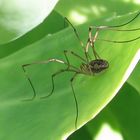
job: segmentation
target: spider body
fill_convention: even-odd
[[[88,64],[82,63],[80,67],[81,71],[85,74],[89,75],[93,75],[97,73],[99,73],[108,68],[109,66],[109,65],[108,61],[101,59],[97,59],[90,61]]]

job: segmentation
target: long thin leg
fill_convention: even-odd
[[[69,69],[69,67],[70,63],[68,58],[67,55],[67,50],[64,50],[64,54],[67,62],[68,64],[67,69]]]
[[[71,86],[74,98],[75,102],[76,111],[75,124],[75,129],[77,129],[77,124],[79,113],[78,103],[75,92],[73,86],[73,82],[78,73],[75,73],[71,79],[70,82],[71,82]]]
[[[96,32],[93,38],[92,35],[92,29],[93,28],[89,27],[89,35],[86,47],[85,48],[85,53],[87,60],[88,58],[88,56],[87,56],[89,48],[89,45],[92,47],[93,53],[95,57],[95,59],[100,58],[96,51],[95,52],[94,42],[95,42],[99,32],[99,29],[96,29]]]
[[[112,28],[117,27],[121,27],[126,25],[130,23],[136,19],[140,14],[140,11],[138,11],[138,12],[133,18],[126,22],[122,24],[118,25],[108,26],[110,27],[114,27]]]
[[[140,30],[140,28],[130,29],[118,29],[116,28],[124,26],[132,22],[140,15],[140,10],[132,19],[124,23],[119,25],[109,26],[90,26],[89,29],[89,37],[92,41],[92,45],[91,43],[92,47],[93,45],[92,49],[93,47],[93,52],[96,57],[96,55],[99,56],[95,50],[94,47],[94,41],[95,43],[99,30],[107,30],[122,31],[135,31]],[[98,40],[110,42],[117,43],[125,43],[134,41],[140,38],[140,35],[139,37],[131,39],[132,40],[120,41],[112,41],[105,39],[98,39]],[[96,29],[96,32],[94,37],[92,39],[92,30],[95,29]]]
[[[87,61],[87,63],[89,63],[88,50],[90,43],[90,38],[88,38],[86,46],[84,50],[86,59]]]
[[[68,51],[66,50],[64,51],[65,57],[66,59],[68,64],[70,64],[68,58],[67,54],[69,53],[76,57],[85,62],[88,62],[86,60],[79,55],[72,51]]]
[[[93,53],[95,57],[95,59],[100,59],[100,57],[96,51],[95,50],[95,43],[93,41],[92,46]]]
[[[68,22],[71,26],[73,29],[75,34],[81,45],[83,48],[84,45],[80,38],[78,33],[76,29],[69,20],[65,17],[64,16],[64,20]]]
[[[94,29],[98,30],[98,29],[103,30],[107,30],[122,31],[135,31],[140,30],[140,28],[130,29],[117,29],[117,27],[121,27],[126,25],[132,22],[140,15],[140,10],[133,18],[128,21],[124,23],[119,25],[107,26],[90,26],[91,30],[94,28]],[[80,38],[76,29],[69,20],[65,17],[64,19],[70,24],[74,31],[76,36],[78,39],[82,47],[84,46],[83,43]],[[87,49],[86,52],[88,52]]]
[[[138,40],[139,38],[140,40],[140,36],[137,37],[129,40],[116,41],[116,40],[101,39],[99,38],[96,40],[109,42],[116,43],[127,43]]]
[[[114,27],[106,26],[90,26],[90,28],[95,29],[100,29],[102,31],[107,30],[118,31],[131,32],[140,30],[140,28],[126,29],[119,29],[116,27],[112,28]]]
[[[109,42],[116,43],[127,43],[138,40],[139,38],[140,40],[140,36],[137,37],[129,40],[119,40],[121,41],[111,40],[98,38],[97,37],[99,30],[97,30],[94,37],[90,40],[92,40],[92,46],[94,46],[94,43],[96,40]],[[94,47],[92,47],[93,49],[93,51],[95,51],[96,55],[99,56],[95,50],[94,49]],[[119,30],[122,31],[124,30]],[[127,31],[129,31],[128,29]],[[99,29],[100,29],[100,28],[99,27]],[[92,29],[91,28],[91,30],[92,30]],[[114,28],[114,30],[115,30],[115,29]]]
[[[69,20],[65,17],[64,20],[68,22],[74,31],[75,34],[80,43],[83,48],[84,48],[84,45],[80,38],[78,33],[76,29]],[[86,62],[87,62],[89,55],[88,57],[88,53],[85,52],[85,48],[84,51],[86,58]]]
[[[35,65],[38,64],[48,64],[50,62],[55,62],[65,64],[67,67],[68,65],[68,64],[61,60],[57,59],[49,59],[51,60],[43,61],[35,62],[27,64],[22,65],[22,68],[28,81],[29,81],[29,83],[33,91],[33,95],[32,98],[28,99],[25,99],[25,101],[28,100],[29,100],[29,101],[34,99],[36,96],[36,91],[33,85],[33,83],[32,83],[30,78],[25,68],[29,66]],[[73,68],[76,68],[71,65],[70,66]],[[74,69],[73,71],[75,72]]]
[[[50,93],[51,94],[49,94],[45,96],[39,98],[41,99],[45,99],[52,95],[54,91],[54,78],[58,75],[64,72],[77,72],[77,71],[69,69],[65,68],[67,69],[62,69],[58,71],[51,76],[52,78],[52,89]]]
[[[24,101],[29,100],[27,101],[33,100],[36,96],[36,91],[31,81],[31,80],[28,75],[25,69],[25,67],[26,66],[22,65],[22,68],[28,80],[33,91],[33,97],[32,98],[23,100]]]
[[[94,56],[95,56],[95,59],[99,58],[100,60],[100,57],[95,50],[95,46],[94,45],[97,37],[100,29],[96,29],[96,31],[94,37],[92,37],[92,29],[93,28],[89,27],[89,32],[90,44],[92,48]],[[88,46],[86,49],[88,53]]]
[[[129,40],[125,40],[119,41],[113,40],[103,39],[97,38],[98,34],[100,28],[98,28],[98,30],[96,32],[94,37],[92,39],[91,31],[92,29],[93,28],[89,27],[89,36],[91,40],[90,42],[92,46],[93,52],[96,59],[97,57],[100,58],[98,54],[97,53],[94,48],[94,44],[96,40],[109,42],[116,43],[127,43],[138,40],[139,38],[140,40],[140,36],[137,37]],[[88,52],[88,47],[86,48],[87,50]],[[127,31],[128,31],[128,30],[127,29]]]
[[[88,53],[85,53],[85,54],[87,58],[87,60],[86,60],[74,52],[72,51],[68,52],[70,51],[65,50],[64,53],[68,64],[70,65],[69,60],[67,54],[68,53],[70,53],[76,57],[83,61],[88,65]],[[66,68],[69,69],[69,66]],[[89,67],[90,67],[90,66],[89,65]],[[90,68],[90,70],[91,70],[91,69]],[[80,70],[79,71],[80,73]]]
[[[115,25],[111,26],[112,25],[108,26],[90,26],[90,28],[94,29],[92,28],[104,30],[109,30],[122,31],[135,31],[140,30],[140,28],[128,29],[118,29],[116,28],[124,26],[132,22],[140,15],[140,10],[133,18],[128,21],[124,23],[119,25]]]
[[[86,62],[90,61],[89,60],[88,57],[91,57],[89,55],[85,50],[83,42],[82,42],[76,29],[69,20],[65,17],[64,20],[65,18],[65,22],[66,21],[70,24],[73,29],[75,34],[79,41],[81,45],[84,49],[84,51],[86,58]],[[87,42],[87,46],[88,44],[90,42]],[[74,53],[73,52],[73,54],[74,54]]]

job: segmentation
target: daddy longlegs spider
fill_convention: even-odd
[[[120,29],[117,27],[121,27],[126,25],[130,23],[136,19],[140,14],[140,12],[138,12],[135,17],[132,18],[132,19],[125,23],[119,25],[111,26],[90,26],[89,29],[88,37],[87,42],[85,48],[82,42],[76,29],[69,20],[65,17],[65,22],[69,23],[69,24],[72,28],[84,51],[85,58],[84,58],[72,51],[70,51],[64,50],[64,54],[66,61],[66,62],[62,60],[56,59],[52,59],[41,61],[30,63],[22,65],[22,68],[26,76],[33,91],[33,95],[32,98],[24,100],[24,101],[28,101],[33,100],[36,96],[36,91],[28,74],[25,68],[29,66],[41,64],[47,64],[51,62],[54,62],[63,64],[67,67],[65,69],[61,69],[57,71],[51,76],[52,82],[52,88],[51,92],[47,95],[39,98],[44,99],[45,99],[49,97],[53,94],[54,88],[54,78],[58,75],[64,72],[70,72],[74,73],[74,74],[70,80],[73,96],[74,97],[76,113],[75,118],[75,129],[77,129],[77,123],[79,115],[79,110],[78,103],[74,89],[73,84],[73,82],[76,77],[76,76],[80,74],[93,76],[94,74],[99,73],[109,67],[109,64],[107,60],[101,59],[99,55],[97,53],[94,46],[95,46],[95,41],[97,40],[110,42],[115,43],[126,43],[134,41],[138,39],[140,39],[140,36],[137,37],[130,40],[125,40],[119,41],[103,39],[97,38],[99,31],[105,30],[124,31],[135,31],[140,30],[140,28],[130,29]],[[68,58],[68,53],[81,60],[81,64],[79,68],[76,67],[71,64]],[[93,54],[95,58],[96,59],[92,60],[91,59],[88,52],[90,46],[91,47],[92,47]],[[95,29],[96,31],[94,36],[92,36],[92,30]]]

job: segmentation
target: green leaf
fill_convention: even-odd
[[[126,81],[135,88],[138,92],[140,95],[140,73],[139,75],[140,69],[140,60],[139,62],[135,68],[133,72],[130,76],[128,80]]]
[[[14,0],[8,1],[1,0],[0,5],[1,6],[0,13],[1,18],[0,19],[0,32],[1,36],[0,41],[0,58],[4,57],[36,41],[37,41],[43,37],[48,34],[57,32],[63,28],[63,22],[64,22],[62,18],[58,13],[54,11],[51,13],[54,7],[58,0],[54,0],[53,4],[51,1],[42,0],[38,2],[34,2],[33,0],[30,0],[30,2],[26,0],[20,0],[20,3],[18,0]],[[49,28],[52,27],[53,24],[54,24],[53,28]],[[55,24],[54,23],[58,23],[57,25]]]
[[[44,37],[43,39],[0,60],[0,70],[1,68],[0,77],[1,77],[0,82],[1,87],[0,98],[0,131],[1,129],[0,139],[9,140],[23,140],[27,139],[32,140],[37,140],[41,138],[43,140],[52,140],[56,139],[59,140],[67,138],[72,133],[75,131],[75,122],[76,110],[70,82],[72,75],[71,73],[66,73],[57,77],[55,81],[55,90],[53,95],[45,100],[40,100],[39,97],[32,101],[21,101],[24,99],[28,99],[32,97],[33,91],[29,84],[21,67],[21,65],[51,58],[65,59],[64,58],[63,50],[70,50],[75,52],[82,56],[84,55],[80,45],[71,28],[50,36]],[[112,44],[108,42],[96,42],[96,49],[101,58],[105,59],[109,62],[110,66],[106,71],[98,75],[93,76],[79,75],[74,82],[74,88],[78,102],[79,111],[78,124],[78,128],[82,127],[86,123],[97,115],[113,98],[129,76],[138,60],[139,52],[139,40],[126,44]],[[44,96],[50,93],[52,87],[51,82],[51,74],[62,68],[64,68],[62,64],[58,65],[55,62],[47,65],[35,65],[27,68],[27,71],[32,81],[38,96]],[[112,31],[104,31],[100,33],[100,38],[115,40],[127,40],[138,36],[139,32],[132,32],[131,34]],[[95,25],[102,24],[118,24],[129,20],[133,15],[121,17],[108,23],[102,20],[97,21]],[[85,42],[87,41],[88,31],[88,24],[77,27],[80,32],[81,39]],[[77,66],[82,62],[77,58],[70,56],[70,62]],[[138,21],[131,24],[135,27],[140,24]],[[129,29],[131,26],[127,26]]]
[[[106,1],[92,0],[80,1],[82,0],[67,0],[69,1],[64,0],[60,0],[58,4],[57,4],[55,9],[62,15],[67,17],[68,18],[72,21],[72,23],[78,24],[85,23],[88,21],[92,21],[92,25],[94,25],[95,24],[97,19],[109,17],[115,17],[116,15],[120,15],[128,13],[132,11],[139,10],[139,3],[138,1],[122,0],[113,1],[111,0]]]
[[[70,140],[79,140],[77,139],[84,140],[86,139],[91,140],[95,140],[100,139],[104,137],[106,137],[106,139],[118,139],[131,140],[135,140],[139,139],[140,135],[139,131],[140,129],[139,119],[140,117],[140,112],[139,108],[140,104],[140,98],[138,94],[135,89],[128,84],[126,83],[123,87],[118,94],[116,98],[111,101],[100,114],[95,117],[96,118],[84,126],[75,133],[68,138]],[[84,133],[84,138],[80,135],[83,135]]]
[[[50,0],[42,0],[38,1],[30,0],[9,0],[11,1],[5,0],[0,0],[0,32],[1,36],[0,39],[0,43],[3,44],[10,41],[11,40],[15,39],[29,31],[42,22],[50,13],[52,11],[58,0],[53,0],[53,2]]]
[[[55,33],[63,29],[64,27],[64,20],[61,15],[60,16],[57,12],[53,11],[47,18],[46,16],[46,19],[36,27],[34,28],[33,29],[22,36],[14,40],[7,43],[3,44],[0,45],[0,58],[5,57],[10,54],[15,52],[22,48],[27,46],[41,39],[46,36],[46,35]],[[52,27],[53,25],[53,29]]]

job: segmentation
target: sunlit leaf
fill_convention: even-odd
[[[68,18],[75,24],[79,24],[84,23],[88,21],[92,21],[92,25],[94,25],[95,24],[97,19],[104,18],[109,17],[107,16],[113,17],[117,17],[115,16],[120,15],[131,12],[132,11],[139,10],[139,6],[140,2],[137,0],[119,0],[115,1],[111,0],[106,1],[96,0],[85,0],[87,1],[81,0],[67,0],[69,1],[64,0],[60,0],[56,7],[56,10],[62,14],[62,15],[67,17]],[[65,4],[65,8],[64,6]]]
[[[36,27],[34,28],[33,29],[22,36],[14,40],[7,43],[3,44],[0,45],[0,58],[5,57],[10,54],[15,52],[20,49],[21,49],[26,46],[31,44],[43,38],[44,36],[52,34],[57,32],[63,29],[64,27],[64,20],[62,16],[57,13],[58,12],[53,11],[43,22]],[[54,28],[51,28],[52,27]]]
[[[14,39],[22,35],[28,31],[32,29],[43,21],[50,13],[52,11],[58,0],[42,0],[38,1],[30,0],[0,0],[0,34],[2,35],[0,38],[0,43],[2,44]]]
[[[1,129],[0,139],[9,140],[23,140],[27,139],[34,140],[42,139],[43,140],[66,139],[69,135],[75,131],[75,122],[76,110],[71,87],[70,84],[71,73],[58,76],[55,81],[55,90],[53,95],[49,98],[45,100],[40,100],[39,96],[47,95],[51,90],[51,74],[63,67],[54,63],[46,65],[35,65],[27,68],[27,71],[32,81],[38,96],[34,101],[21,101],[24,99],[28,99],[32,97],[33,91],[29,84],[21,67],[21,65],[41,60],[45,60],[52,58],[64,59],[63,50],[71,50],[83,56],[84,56],[80,45],[71,28],[50,36],[44,37],[43,39],[0,60],[0,66],[1,71],[0,76],[1,78],[0,83],[1,87],[0,100],[0,131]],[[109,69],[98,75],[93,76],[79,75],[74,82],[74,88],[78,102],[79,111],[78,124],[78,128],[82,127],[86,123],[97,115],[112,99],[117,93],[129,76],[139,59],[139,40],[126,44],[117,44],[106,42],[96,42],[96,49],[102,59],[106,59],[110,65]],[[125,32],[104,31],[100,33],[100,38],[115,40],[127,40],[138,36],[139,32],[133,32],[129,34]],[[100,20],[95,23],[98,24],[118,24],[129,20],[133,15],[126,16],[107,22]],[[88,24],[78,27],[79,32],[82,40],[86,43],[88,32]],[[70,56],[71,63],[77,66],[81,63],[81,61]],[[125,28],[136,27],[140,23],[137,21],[130,25]]]

